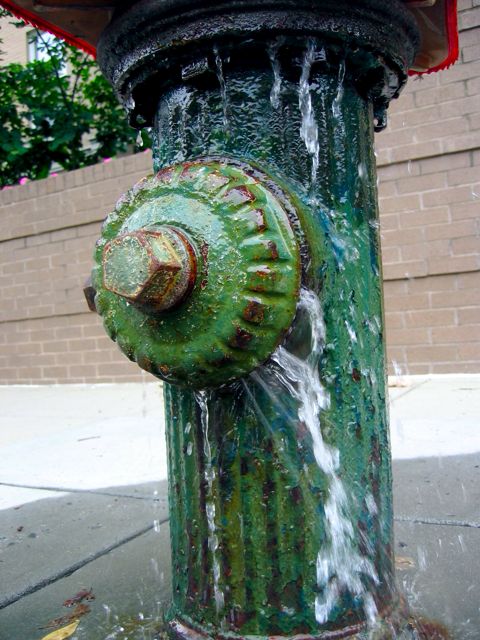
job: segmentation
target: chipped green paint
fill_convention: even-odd
[[[379,640],[412,638],[409,618],[394,581],[391,476],[387,412],[381,269],[373,133],[384,125],[386,105],[399,94],[416,41],[402,28],[405,9],[401,2],[304,2],[266,3],[249,3],[213,3],[208,15],[188,7],[177,32],[161,12],[158,25],[147,23],[163,3],[139,3],[136,24],[148,24],[145,34],[131,25],[127,10],[106,36],[103,63],[137,124],[154,123],[154,169],[160,173],[137,187],[108,219],[97,254],[96,305],[112,338],[143,367],[166,380],[165,391],[173,581],[173,602],[166,619],[170,635],[177,640],[307,637],[325,640],[344,638]],[[302,285],[318,294],[327,333],[319,364],[321,381],[330,398],[321,416],[322,438],[339,452],[339,478],[349,499],[348,517],[354,536],[355,558],[368,556],[377,577],[361,577],[379,615],[374,629],[368,627],[364,603],[345,589],[339,593],[326,621],[316,616],[315,603],[320,590],[317,569],[332,532],[326,511],[330,484],[314,458],[311,434],[302,422],[294,395],[262,383],[257,370],[282,338],[290,351],[307,358],[310,340],[308,319],[300,312],[295,316],[301,257]],[[198,277],[193,291],[172,316],[149,318],[102,288],[99,275],[103,243],[152,224],[170,225],[183,230],[197,248]],[[255,199],[266,199],[276,211],[273,227],[258,222],[258,206],[246,195],[255,191]],[[275,275],[285,251],[297,280]],[[279,243],[261,242],[282,218]],[[226,188],[218,177],[240,176],[241,188]],[[240,360],[226,362],[220,354],[243,352]],[[111,65],[118,47],[128,49],[133,49]],[[211,190],[207,184],[211,169],[216,176]],[[219,221],[225,221],[227,241]]]
[[[318,293],[326,322],[326,344],[321,363],[321,379],[330,395],[330,408],[322,414],[323,437],[340,451],[340,475],[351,498],[351,514],[359,550],[372,558],[380,582],[368,585],[379,611],[378,638],[391,638],[391,629],[406,629],[407,617],[394,583],[392,528],[391,476],[387,418],[381,272],[373,135],[373,106],[356,92],[346,75],[341,103],[337,99],[339,68],[313,72],[311,96],[320,139],[318,178],[311,184],[311,160],[299,135],[301,126],[297,82],[283,80],[280,107],[273,107],[270,98],[273,80],[271,72],[224,72],[229,118],[225,128],[221,88],[191,90],[189,105],[180,111],[174,89],[160,101],[157,120],[155,160],[158,169],[171,163],[182,148],[188,161],[200,153],[227,154],[264,167],[293,194],[309,250],[304,262],[304,284]],[[208,637],[313,635],[321,638],[366,637],[365,615],[360,602],[343,593],[325,625],[315,619],[316,557],[326,537],[324,506],[327,494],[326,479],[315,464],[308,439],[299,442],[295,401],[287,397],[274,397],[251,377],[209,392],[203,399],[193,392],[165,385],[169,469],[173,580],[173,604],[169,615],[171,632],[175,638],[191,638],[194,631]],[[298,318],[288,344],[301,352],[306,342],[304,319]],[[207,510],[209,490],[214,508],[217,545],[213,545]],[[210,460],[215,473],[210,489],[205,475]],[[202,402],[207,404],[208,444],[206,440]],[[216,591],[223,595],[219,607]]]
[[[248,374],[269,357],[284,337],[294,318],[300,280],[300,252],[287,212],[293,213],[293,207],[272,192],[256,173],[224,160],[197,161],[172,166],[138,184],[121,200],[105,222],[95,256],[97,264],[92,275],[97,310],[103,317],[106,330],[126,355],[146,370],[169,382],[197,388],[216,386]],[[182,238],[184,246],[190,248],[194,263],[190,264],[187,249],[181,258]],[[189,289],[190,273],[194,277]]]

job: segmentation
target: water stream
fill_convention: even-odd
[[[214,52],[217,76],[219,82],[222,106],[224,132],[228,133],[229,129],[228,102],[225,78],[223,70],[223,61],[219,51],[218,47],[214,47]]]
[[[315,59],[316,51],[315,41],[311,40],[308,43],[303,62],[301,76],[299,86],[299,107],[301,115],[301,124],[300,135],[305,144],[308,153],[312,160],[311,179],[313,185],[316,179],[319,163],[319,149],[318,128],[312,103],[310,80],[311,68]]]
[[[374,600],[364,583],[379,583],[373,562],[359,552],[349,507],[349,496],[340,476],[340,455],[338,449],[325,442],[322,432],[322,412],[329,407],[329,396],[319,377],[319,363],[325,340],[325,329],[321,307],[317,294],[303,288],[298,306],[307,316],[311,330],[311,342],[308,355],[303,359],[280,346],[271,358],[275,364],[262,367],[251,376],[268,391],[272,374],[280,384],[298,403],[298,426],[305,425],[311,437],[313,454],[317,465],[328,481],[328,497],[324,506],[327,543],[319,550],[316,562],[316,574],[319,591],[315,603],[315,616],[319,624],[326,623],[342,592],[348,591],[352,597],[361,599],[369,626],[374,626],[377,618],[377,610]],[[370,506],[373,512],[377,507],[374,503]]]
[[[209,394],[206,390],[202,390],[195,393],[196,401],[200,409],[202,434],[203,438],[203,445],[205,460],[205,467],[204,476],[207,484],[206,507],[206,512],[208,527],[208,546],[212,555],[213,588],[215,604],[217,615],[224,608],[224,594],[220,587],[220,561],[218,552],[219,544],[215,517],[216,513],[213,485],[216,475],[216,471],[213,464],[213,457],[209,431],[209,408],[208,404]]]
[[[278,57],[278,51],[283,42],[283,39],[279,39],[268,46],[268,53],[272,68],[273,74],[273,82],[270,95],[270,101],[272,106],[276,111],[280,106],[280,101],[282,84],[281,69],[280,61]]]

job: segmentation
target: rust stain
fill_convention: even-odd
[[[169,182],[171,181],[174,174],[174,169],[175,168],[169,167],[159,171],[156,175],[156,179],[159,181],[165,182]]]
[[[420,640],[451,640],[451,636],[447,628],[443,625],[435,621],[428,620],[420,617],[418,617],[412,620],[414,627],[420,634]]]
[[[255,300],[250,300],[247,306],[244,310],[242,315],[245,320],[252,323],[259,324],[264,321],[265,309],[264,305],[260,302]]]
[[[270,252],[270,255],[273,260],[277,260],[279,257],[278,247],[277,247],[276,243],[271,240],[267,242],[267,246]]]
[[[204,276],[200,284],[200,289],[204,290],[208,284],[208,261],[209,247],[208,243],[204,242],[200,248],[200,252],[202,257],[203,267],[203,272]]]
[[[359,382],[361,379],[361,375],[360,371],[356,368],[353,368],[352,373],[352,378],[355,382]]]
[[[252,334],[238,326],[235,326],[235,335],[231,338],[230,342],[231,346],[236,347],[242,349],[246,349],[253,337]]]

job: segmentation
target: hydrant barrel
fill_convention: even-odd
[[[408,612],[394,582],[391,479],[387,417],[381,274],[373,133],[384,126],[386,107],[404,85],[419,39],[415,21],[402,2],[377,0],[312,2],[197,3],[173,2],[179,10],[174,20],[165,4],[148,0],[119,12],[99,43],[99,61],[129,109],[132,123],[153,125],[155,176],[136,188],[108,219],[96,254],[95,301],[109,332],[128,355],[165,380],[174,599],[166,620],[173,638],[269,636],[323,638],[412,636]],[[199,249],[197,284],[173,314],[178,321],[169,328],[166,313],[146,324],[100,281],[103,251],[112,238],[144,228],[148,224],[181,227]],[[228,350],[220,353],[196,336],[218,336],[212,320],[220,316],[215,304],[204,306],[201,314],[188,313],[216,281],[227,288],[221,326],[228,334]],[[178,334],[183,320],[190,338],[167,363],[169,329]],[[204,252],[200,238],[217,226],[217,207],[224,225]],[[198,318],[210,321],[206,330],[191,323]],[[268,243],[274,230],[281,242]],[[215,186],[207,189],[213,171]]]

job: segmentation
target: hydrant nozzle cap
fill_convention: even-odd
[[[128,301],[148,313],[156,313],[168,310],[180,304],[189,293],[195,281],[196,269],[195,251],[190,242],[182,232],[172,227],[159,226],[155,228],[143,229],[121,235],[107,243],[104,249],[102,262],[103,276],[103,283],[106,289]]]

